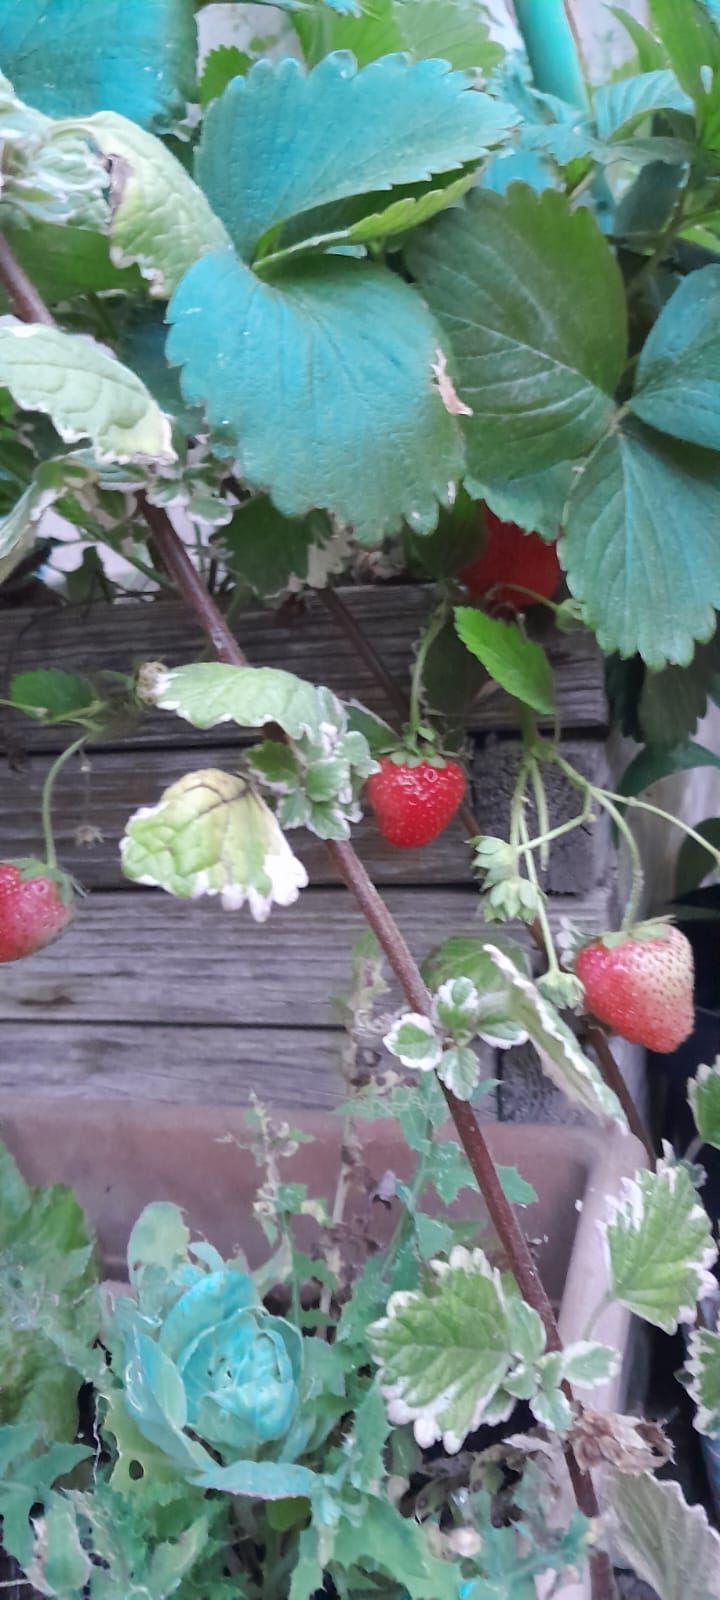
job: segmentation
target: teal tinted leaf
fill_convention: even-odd
[[[680,283],[654,325],[641,352],[637,368],[635,391],[629,403],[630,408],[646,422],[665,432],[694,444],[714,449],[720,449],[720,331],[720,267],[711,265],[691,274]]]
[[[149,284],[151,294],[168,299],[185,271],[204,253],[225,247],[228,241],[224,228],[200,189],[168,148],[159,140],[122,116],[104,112],[77,124],[90,137],[118,173],[109,226],[111,260],[120,268],[135,263]]]
[[[655,1171],[639,1171],[633,1180],[625,1179],[621,1197],[611,1202],[610,1221],[601,1225],[610,1264],[610,1289],[613,1297],[634,1314],[669,1333],[675,1332],[679,1324],[695,1322],[697,1301],[716,1287],[711,1271],[717,1255],[707,1214],[700,1203],[686,1167],[662,1161]]]
[[[169,424],[141,381],[102,347],[86,337],[39,324],[28,325],[6,317],[0,325],[0,385],[8,388],[18,406],[47,414],[65,442],[89,437],[101,462],[143,459],[173,460]]]
[[[200,104],[204,108],[221,95],[233,78],[245,74],[251,65],[251,58],[235,46],[222,45],[211,50],[205,59],[198,87]]]
[[[715,530],[720,520],[720,479],[715,455],[676,443],[636,423],[612,433],[595,450],[576,481],[566,511],[566,534],[558,549],[571,592],[584,603],[586,617],[606,654],[616,650],[625,658],[638,652],[650,667],[659,669],[669,663],[688,665],[696,639],[708,639],[716,626],[715,607],[720,606],[720,571]]]
[[[469,196],[463,211],[448,211],[413,240],[408,252],[409,264],[429,304],[446,330],[454,351],[454,376],[460,398],[473,412],[464,424],[470,477],[477,484],[514,477],[521,462],[525,473],[540,471],[584,453],[605,432],[613,413],[611,396],[623,366],[626,343],[624,293],[615,258],[586,208],[573,211],[566,196],[550,191],[537,195],[523,185],[514,185],[505,197],[479,190]]]
[[[699,1066],[695,1077],[688,1081],[688,1099],[698,1133],[704,1144],[720,1150],[720,1055],[711,1066],[706,1064]]]
[[[674,896],[678,898],[690,893],[700,886],[709,873],[717,869],[717,861],[713,859],[712,855],[693,839],[687,836],[681,844],[676,863],[674,889]],[[695,829],[708,843],[714,851],[720,853],[720,817],[713,817],[694,825]]]
[[[602,139],[610,139],[639,119],[658,111],[669,110],[692,114],[693,106],[691,99],[681,88],[674,73],[667,69],[642,72],[635,76],[617,79],[594,90],[594,109],[598,135]]]
[[[471,607],[456,607],[455,624],[459,636],[470,652],[478,658],[492,678],[508,693],[540,713],[552,714],[554,707],[552,675],[548,659],[541,647],[525,637],[517,625],[503,622]]]
[[[261,1462],[241,1460],[224,1467],[214,1464],[192,1479],[199,1487],[219,1490],[225,1493],[261,1500],[280,1500],[292,1498],[311,1498],[318,1481],[317,1474],[306,1467],[269,1461]]]
[[[319,512],[303,518],[288,518],[283,516],[266,496],[258,496],[235,512],[230,523],[221,530],[219,539],[226,552],[229,568],[261,595],[273,596],[285,589],[293,578],[307,580],[311,550],[316,546],[322,548],[333,532],[327,519]]]
[[[670,749],[663,747],[647,747],[636,756],[625,770],[617,786],[618,793],[627,796],[639,795],[652,784],[675,773],[705,767],[720,768],[720,756],[698,744],[690,742],[684,745]]]
[[[81,1543],[75,1512],[71,1502],[59,1496],[53,1496],[42,1519],[34,1524],[35,1544],[31,1569],[35,1587],[42,1592],[56,1597],[60,1600],[74,1600],[83,1590],[93,1569],[89,1558]]]
[[[205,404],[209,420],[234,438],[241,474],[252,487],[268,492],[284,516],[302,516],[317,507],[352,525],[357,538],[373,544],[407,520],[417,532],[432,530],[440,503],[448,503],[463,463],[457,419],[449,415],[433,381],[441,335],[415,291],[386,269],[338,257],[306,262],[264,284],[229,252],[203,258],[184,277],[169,308],[168,358],[182,367],[182,386],[187,400]]]
[[[478,158],[503,139],[517,119],[515,113],[472,89],[470,80],[439,61],[413,63],[394,55],[358,71],[351,55],[341,52],[325,57],[309,75],[290,57],[275,65],[259,61],[244,78],[236,78],[207,112],[197,158],[197,178],[241,255],[249,259],[266,231],[294,216],[345,197],[424,180]]]
[[[573,468],[571,462],[561,462],[555,466],[534,474],[504,481],[492,480],[479,485],[468,477],[466,483],[476,497],[483,499],[501,520],[513,522],[529,532],[534,531],[548,539],[556,539],[573,480]]]
[[[157,133],[167,132],[186,114],[186,102],[194,98],[197,43],[193,0],[5,0],[0,21],[0,57],[2,68],[22,97],[52,117],[85,116],[99,110],[118,111]]]

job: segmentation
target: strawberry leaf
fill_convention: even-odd
[[[715,1283],[709,1270],[717,1257],[708,1218],[697,1197],[686,1167],[662,1161],[656,1171],[639,1171],[633,1180],[625,1179],[622,1197],[611,1203],[611,1219],[601,1225],[610,1263],[610,1288],[614,1298],[636,1315],[671,1334],[682,1323],[694,1322],[697,1302]]]
[[[129,820],[121,846],[123,873],[135,882],[161,887],[175,896],[186,898],[219,894],[224,908],[232,911],[248,904],[255,921],[265,921],[273,904],[290,905],[307,882],[307,872],[292,852],[271,811],[243,779],[212,768],[189,775],[167,788],[156,806],[140,808]]]
[[[646,423],[689,443],[713,449],[720,447],[720,266],[709,266],[682,280],[656,321],[640,353],[634,393],[628,407]]]
[[[204,405],[209,419],[232,443],[243,478],[253,488],[269,492],[278,510],[288,517],[304,516],[311,508],[321,508],[352,526],[359,540],[373,544],[406,521],[419,533],[433,529],[440,505],[449,503],[462,468],[462,446],[456,418],[449,414],[433,379],[441,335],[418,295],[388,269],[340,257],[309,260],[282,271],[272,283],[262,282],[230,252],[205,256],[186,274],[169,305],[168,360],[182,367],[182,389],[188,401]]]
[[[396,54],[359,71],[350,55],[338,51],[327,56],[308,74],[289,56],[276,65],[259,61],[246,76],[235,78],[207,112],[197,156],[197,179],[244,260],[251,260],[262,237],[290,218],[347,197],[429,179],[477,159],[503,140],[518,118],[514,110],[472,90],[472,80],[438,60],[413,63]]]
[[[695,639],[708,640],[716,626],[715,607],[720,605],[720,570],[714,532],[720,517],[720,489],[715,455],[680,443],[632,421],[608,435],[587,461],[571,492],[559,554],[571,592],[584,603],[586,617],[604,651],[630,656],[638,652],[653,670],[669,663],[687,665],[692,658]]]
[[[194,99],[197,44],[193,0],[4,0],[2,11],[2,67],[20,95],[48,115],[61,118],[87,114],[97,110],[121,112],[141,126],[165,134],[186,114],[187,101]]]
[[[516,477],[520,462],[524,473],[535,473],[583,454],[604,434],[613,417],[612,395],[625,361],[625,313],[622,283],[614,257],[587,209],[573,210],[566,197],[550,190],[538,196],[518,183],[503,197],[485,190],[473,191],[462,210],[447,212],[412,242],[407,261],[428,303],[445,329],[454,351],[454,376],[460,398],[473,412],[464,422],[470,476],[477,484]]]
[[[315,686],[281,669],[267,668],[242,668],[210,662],[170,669],[151,666],[145,673],[143,693],[149,701],[160,709],[172,711],[197,728],[208,729],[231,721],[245,727],[261,727],[269,723],[278,723],[289,737],[297,740],[305,735],[319,739],[323,708]]]
[[[491,40],[475,0],[373,0],[373,7],[363,8],[358,18],[324,17],[302,12],[292,19],[307,60],[314,61],[330,50],[351,50],[361,66],[391,52],[406,51],[417,59],[441,57],[454,68],[477,68],[488,74],[502,58],[503,49]]]
[[[720,1600],[720,1537],[709,1525],[705,1511],[700,1505],[688,1506],[678,1483],[658,1480],[649,1471],[633,1477],[617,1471],[609,1477],[608,1496],[613,1515],[613,1535],[621,1551],[638,1577],[648,1583],[661,1600]]]
[[[704,1144],[720,1150],[720,1055],[711,1066],[706,1064],[700,1065],[694,1078],[689,1079],[687,1084],[688,1100],[699,1136]]]
[[[539,645],[525,637],[517,625],[506,623],[472,607],[459,607],[454,610],[456,631],[468,650],[479,659],[491,677],[507,692],[541,714],[552,715],[554,708],[552,674],[547,657]]]
[[[715,1437],[720,1435],[720,1330],[714,1331],[699,1324],[691,1331],[689,1343],[689,1357],[687,1363],[687,1387],[696,1407],[695,1427],[702,1433]]]

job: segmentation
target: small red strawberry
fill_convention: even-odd
[[[527,533],[515,524],[501,521],[486,507],[484,513],[487,540],[484,550],[478,559],[461,569],[459,576],[474,599],[488,595],[493,603],[528,607],[532,602],[532,597],[523,591],[528,590],[550,600],[558,588],[562,575],[554,543],[548,543],[535,532]]]
[[[610,935],[583,946],[575,958],[574,971],[584,986],[586,1010],[630,1042],[642,1045],[656,1053],[671,1053],[691,1034],[694,1024],[693,1000],[694,966],[692,947],[686,937],[674,926],[658,922],[636,926],[626,935]]]
[[[0,963],[7,963],[22,959],[41,949],[61,934],[73,918],[75,906],[73,888],[69,878],[55,869],[48,869],[44,862],[28,861],[0,863]]]
[[[382,835],[386,841],[399,848],[412,848],[426,845],[439,835],[453,817],[463,797],[465,786],[464,774],[456,762],[435,757],[430,760],[413,758],[410,754],[399,751],[391,755],[380,757],[380,771],[372,774],[367,783],[367,796]]]

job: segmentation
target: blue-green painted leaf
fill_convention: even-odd
[[[681,282],[655,323],[641,352],[637,368],[635,392],[629,403],[631,409],[646,422],[674,436],[694,444],[720,450],[720,266],[710,265],[690,275]]]
[[[193,1479],[199,1487],[219,1490],[230,1494],[262,1500],[280,1500],[292,1498],[310,1498],[319,1481],[317,1474],[306,1467],[268,1461],[239,1460],[226,1467],[214,1465]]]
[[[448,414],[432,377],[441,335],[416,292],[386,269],[338,257],[308,261],[264,284],[230,252],[204,257],[185,275],[169,307],[168,359],[181,366],[185,399],[205,405],[209,420],[233,439],[242,476],[251,487],[268,492],[281,513],[292,518],[318,507],[353,525],[357,538],[373,544],[406,521],[418,532],[432,530],[440,503],[447,504],[462,467],[462,445],[456,419]]]
[[[661,110],[672,110],[692,114],[693,108],[692,101],[680,86],[674,73],[667,69],[644,72],[628,78],[620,78],[597,89],[594,94],[594,109],[598,135],[602,139],[610,139],[640,118]]]
[[[0,67],[26,101],[52,117],[85,116],[100,110],[120,112],[142,126],[160,133],[168,131],[185,114],[186,104],[195,94],[196,33],[193,0],[4,0],[0,14]]]
[[[711,150],[720,147],[720,32],[714,24],[704,0],[650,0],[650,22],[665,49],[679,81],[694,102],[702,143]]]
[[[197,158],[197,178],[240,253],[248,259],[266,231],[298,214],[346,197],[424,180],[478,158],[501,141],[518,119],[513,110],[472,89],[468,75],[451,72],[444,61],[422,61],[414,64],[401,55],[387,57],[359,71],[349,53],[338,52],[326,57],[309,75],[290,57],[277,64],[259,61],[244,78],[235,78],[208,110]]]
[[[470,476],[477,483],[516,477],[520,465],[528,475],[583,454],[606,431],[613,414],[612,394],[625,361],[624,291],[615,259],[587,209],[573,211],[566,196],[550,191],[537,195],[523,185],[513,185],[505,197],[481,189],[469,196],[464,209],[445,213],[413,240],[407,253],[411,270],[453,344],[455,381],[461,399],[473,412],[464,423]]]
[[[481,498],[501,520],[512,522],[529,531],[535,531],[548,540],[556,540],[572,482],[573,472],[572,462],[562,462],[541,472],[504,481],[492,480],[479,485],[467,476],[466,485],[477,498]]]
[[[659,669],[669,663],[687,665],[693,657],[694,640],[708,640],[716,626],[715,607],[720,606],[720,568],[717,529],[720,524],[720,477],[716,455],[677,443],[637,423],[608,434],[589,459],[572,490],[566,514],[566,533],[558,548],[572,594],[584,602],[586,618],[606,654],[616,650],[625,658],[638,652],[650,667]]]

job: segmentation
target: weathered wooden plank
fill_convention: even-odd
[[[43,665],[93,672],[105,668],[127,672],[146,659],[162,659],[171,665],[197,658],[206,647],[194,622],[179,604],[164,598],[155,602],[125,602],[95,607],[86,617],[74,609],[31,611],[19,609],[0,613],[0,658],[13,672]],[[253,665],[280,665],[310,680],[326,683],[341,696],[357,698],[382,715],[392,716],[384,695],[320,601],[310,595],[304,608],[293,611],[292,619],[256,606],[237,615],[234,628]],[[426,617],[432,592],[421,585],[388,585],[345,588],[340,593],[392,674],[406,686],[413,647]],[[555,672],[558,706],[563,726],[604,729],[607,719],[602,659],[589,633],[559,634],[540,623]],[[478,700],[468,722],[473,732],[516,730],[516,718],[510,702],[500,692]],[[201,743],[203,738],[167,714],[145,718],[131,736],[138,743]],[[14,735],[29,748],[55,748],[59,737],[10,714]]]
[[[164,788],[201,764],[232,769],[232,751],[222,746],[209,746],[202,751],[143,748],[128,752],[93,751],[88,774],[77,760],[66,768],[57,786],[53,813],[61,861],[89,888],[115,888],[123,885],[118,845],[128,818],[137,807],[155,802]],[[377,884],[469,885],[472,858],[462,828],[455,822],[425,850],[398,850],[385,844],[369,816],[353,832],[353,839]],[[0,787],[0,858],[34,855],[39,847],[40,796],[49,756],[32,756],[23,771],[7,771]],[[476,750],[473,766],[475,811],[479,830],[494,835],[506,833],[519,747],[506,740]],[[583,895],[606,874],[609,849],[607,829],[584,827],[559,839],[552,852],[547,884],[552,893]],[[292,836],[293,846],[306,864],[312,884],[322,885],[339,881],[322,842],[300,830]],[[546,777],[551,826],[556,826],[578,812],[578,795],[561,775],[549,767]],[[604,745],[596,740],[566,744],[563,753],[597,781],[605,782]],[[102,837],[85,843],[87,825],[101,831]]]
[[[246,913],[225,913],[212,901],[187,905],[156,892],[131,888],[124,892],[91,894],[67,934],[29,961],[9,965],[4,971],[0,999],[0,1020],[47,1019],[80,1022],[121,1022],[318,1028],[336,1023],[331,997],[346,991],[352,945],[364,925],[349,896],[339,889],[307,890],[293,908],[275,908],[268,924],[260,929]],[[418,959],[449,934],[492,933],[478,918],[478,898],[473,890],[431,889],[388,889],[385,898]],[[581,901],[559,897],[552,902],[553,919],[569,915],[583,928],[607,928],[612,910],[612,892],[600,888]],[[152,1056],[151,1035],[140,1043]],[[391,990],[389,1006],[398,999]]]

